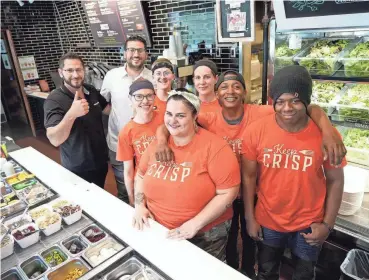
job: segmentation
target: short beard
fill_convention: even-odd
[[[77,87],[74,86],[66,80],[65,81],[64,77],[62,77],[63,83],[65,83],[71,87],[75,89],[78,89],[82,87],[83,85],[84,80],[81,81],[81,85]]]
[[[128,61],[127,60],[128,67],[132,69],[133,70],[137,71],[143,69],[144,65],[144,61],[141,65],[137,66],[133,65],[132,62]]]

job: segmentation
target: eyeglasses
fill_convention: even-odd
[[[141,54],[145,52],[145,48],[128,48],[126,49],[128,53],[134,54],[137,50],[138,54]]]
[[[153,101],[155,97],[155,94],[141,95],[143,94],[135,94],[137,95],[133,95],[133,96],[136,101],[142,101],[146,98],[149,101]]]
[[[84,69],[79,68],[77,69],[63,69],[63,71],[67,72],[69,74],[73,74],[73,72],[77,72],[75,73],[80,74],[85,71],[84,70]]]
[[[154,76],[159,78],[160,77],[162,76],[167,77],[173,73],[169,71],[160,72],[156,72],[155,70],[154,75]]]

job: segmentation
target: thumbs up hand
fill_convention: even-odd
[[[72,105],[69,111],[70,115],[74,118],[77,118],[86,115],[89,111],[89,105],[86,99],[82,97],[78,91],[76,91]]]

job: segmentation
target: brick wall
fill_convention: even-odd
[[[106,62],[110,65],[117,66],[122,65],[120,48],[100,48],[96,46],[88,24],[87,18],[80,1],[43,1],[37,0],[32,4],[27,3],[22,7],[15,1],[1,1],[1,26],[11,30],[18,56],[34,55],[40,78],[48,80],[50,88],[54,88],[49,72],[57,70],[59,56],[68,51],[73,51],[82,56],[86,62]],[[198,42],[206,42],[199,50],[206,56],[214,60],[218,66],[220,71],[231,69],[238,70],[238,48],[236,48],[236,56],[231,58],[231,48],[221,48],[221,56],[216,58],[215,39],[215,25],[214,8],[215,0],[189,1],[178,1],[148,0],[148,22],[151,26],[153,47],[148,50],[151,56],[161,55],[164,49],[169,47],[169,35],[175,25],[181,30],[183,43],[188,44],[190,50],[196,50]],[[34,109],[34,121],[42,126],[42,121]],[[37,81],[26,81],[26,84],[31,84]]]

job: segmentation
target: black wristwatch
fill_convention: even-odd
[[[333,227],[330,226],[327,222],[323,221],[322,224],[326,226],[330,233],[333,231]]]

